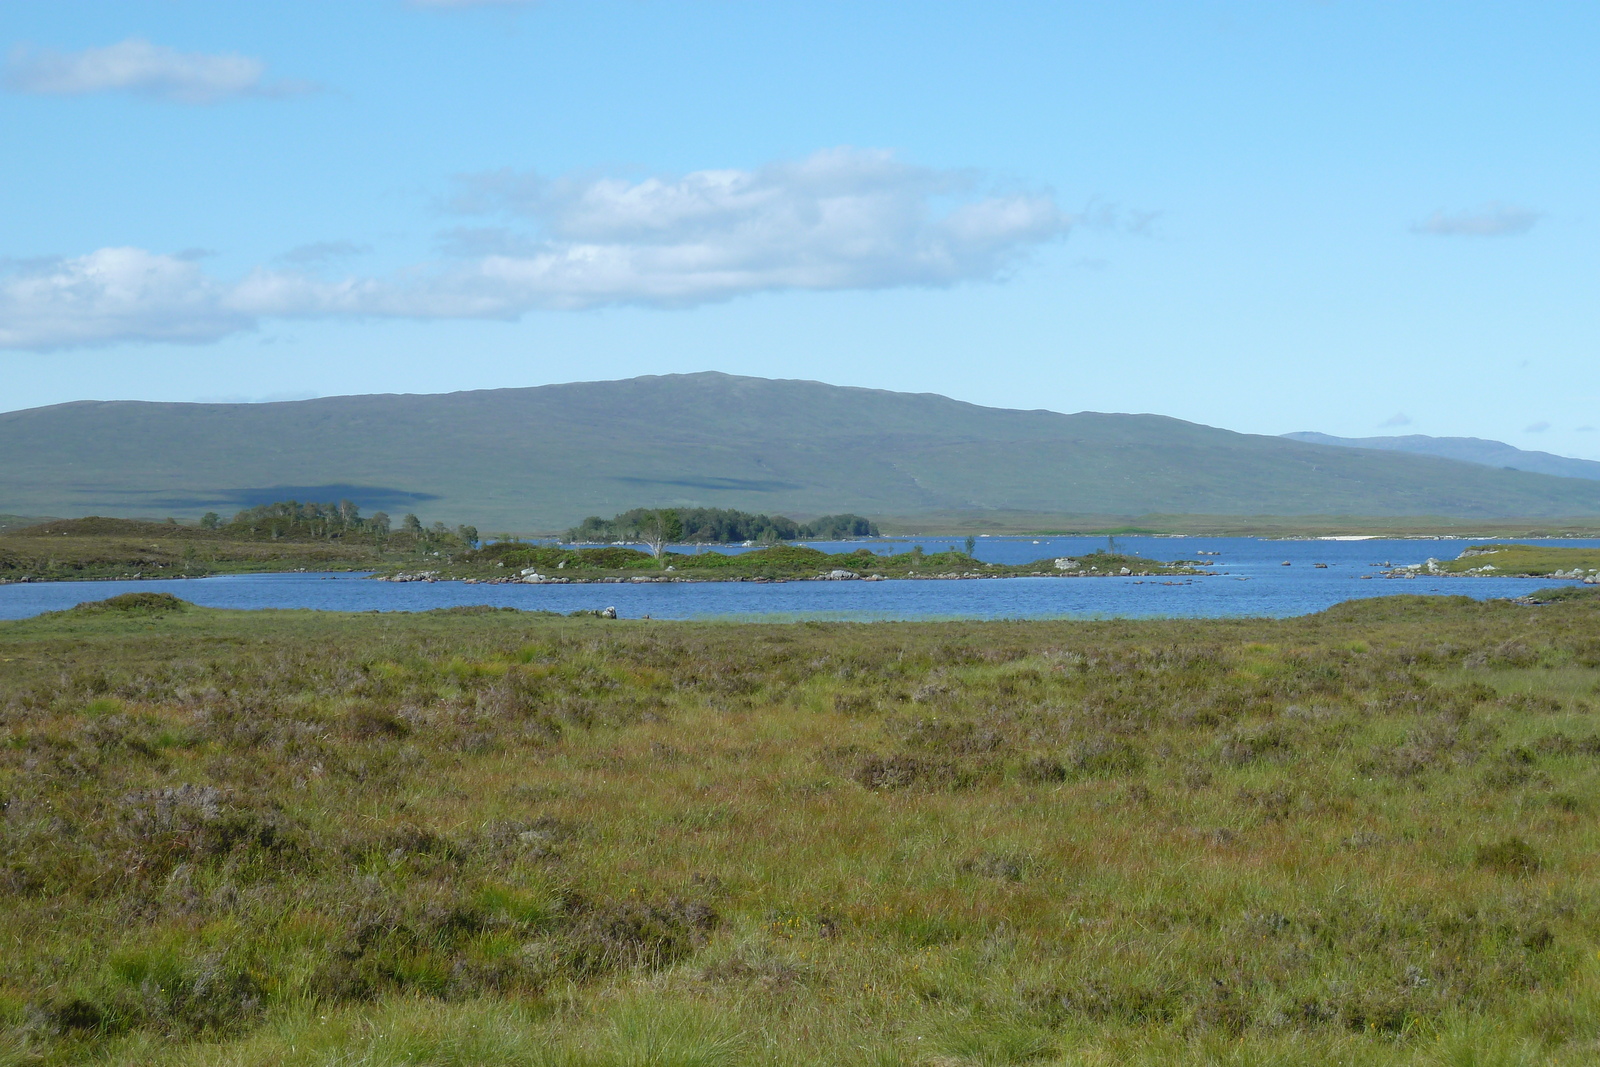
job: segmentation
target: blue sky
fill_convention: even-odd
[[[0,410],[82,399],[253,400],[383,391],[436,392],[710,369],[916,391],[1008,407],[1155,412],[1244,431],[1474,435],[1600,460],[1600,80],[1600,5],[1308,2],[1119,4],[642,0],[252,2],[9,0],[0,38]]]

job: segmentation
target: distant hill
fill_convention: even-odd
[[[1221,430],[1161,416],[993,409],[938,396],[704,373],[437,395],[363,395],[266,404],[81,402],[0,414],[0,511],[35,515],[196,516],[209,509],[224,513],[278,499],[351,500],[365,508],[520,531],[565,529],[590,514],[609,515],[637,506],[707,506],[807,517],[847,511],[872,517],[987,512],[1128,516],[1153,514],[1534,517],[1600,515],[1600,482],[1489,468],[1434,456],[1332,446]]]
[[[1307,443],[1343,447],[1372,449],[1432,455],[1488,466],[1563,477],[1600,480],[1600,462],[1564,457],[1545,452],[1523,450],[1502,442],[1468,437],[1434,437],[1425,435],[1355,438],[1345,438],[1314,432],[1298,432],[1281,435],[1286,438]]]

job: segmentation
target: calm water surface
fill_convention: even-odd
[[[880,620],[931,618],[1172,617],[1291,616],[1316,612],[1346,599],[1397,594],[1449,594],[1483,598],[1520,596],[1536,589],[1572,583],[1544,579],[1470,578],[1384,579],[1376,575],[1386,567],[1456,557],[1469,540],[1282,541],[1247,538],[1118,537],[1117,549],[1156,560],[1201,560],[1218,573],[1168,586],[1163,579],[1111,578],[1017,578],[1004,580],[566,585],[469,585],[458,582],[388,583],[345,574],[265,574],[182,580],[33,583],[0,586],[0,619],[19,619],[130,591],[163,591],[205,606],[242,609],[314,609],[344,611],[416,611],[474,603],[563,612],[615,606],[622,617]],[[987,538],[978,540],[975,556],[986,562],[1019,563],[1049,557],[1081,555],[1107,546],[1105,537]],[[901,552],[920,542],[930,552],[961,545],[961,539],[919,538],[840,543],[810,542],[827,551],[871,550]],[[1600,547],[1600,540],[1526,540],[1521,543]]]

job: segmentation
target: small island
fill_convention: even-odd
[[[1388,572],[1390,576],[1405,577],[1417,574],[1475,577],[1537,577],[1600,584],[1600,548],[1530,545],[1506,543],[1468,545],[1455,560],[1443,561],[1431,559],[1423,563],[1400,567]]]
[[[592,516],[566,533],[567,544],[531,543],[505,533],[481,539],[475,526],[425,522],[410,513],[395,521],[381,511],[365,517],[351,501],[324,504],[283,501],[242,510],[229,519],[209,513],[197,524],[97,517],[36,522],[0,531],[0,583],[52,581],[195,578],[223,574],[298,571],[367,571],[379,580],[505,583],[959,579],[1015,577],[1171,577],[1206,573],[1197,561],[1160,562],[1111,550],[1015,565],[984,563],[974,558],[975,538],[934,553],[919,546],[895,554],[876,544],[877,523],[854,514],[826,515],[808,522],[722,509],[635,509],[608,520]],[[860,540],[861,547],[831,554],[792,540]],[[738,553],[716,551],[715,546],[740,545],[751,550]],[[603,537],[624,543],[582,544]]]
[[[539,584],[652,582],[851,580],[922,579],[971,579],[1019,577],[1165,577],[1206,573],[1184,561],[1169,563],[1104,551],[1074,557],[1048,558],[1018,565],[979,562],[968,549],[926,553],[920,546],[895,554],[882,554],[867,547],[833,554],[803,545],[777,544],[736,554],[708,551],[693,554],[669,551],[656,553],[625,546],[578,548],[501,541],[464,554],[447,563],[391,570],[374,576],[387,582],[461,580],[469,582]]]
[[[804,525],[786,517],[718,509],[639,509],[606,520],[594,515],[567,533],[569,543],[599,536],[618,538],[620,543],[592,546],[499,541],[424,568],[392,569],[374,577],[391,582],[457,580],[478,583],[560,584],[581,583],[745,581],[761,582],[1044,577],[1180,576],[1201,573],[1189,562],[1165,563],[1103,550],[1078,557],[1047,558],[1019,565],[980,562],[973,556],[977,538],[966,537],[964,550],[952,545],[945,552],[927,552],[920,544],[900,553],[865,546],[835,554],[788,541],[794,538],[876,538],[878,525],[856,514],[827,515]],[[751,551],[732,553],[705,549],[715,545],[737,544]]]

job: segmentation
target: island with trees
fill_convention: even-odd
[[[570,533],[608,529],[628,538],[630,542],[591,546],[498,541],[458,555],[448,562],[419,568],[400,566],[376,577],[392,581],[460,580],[495,583],[556,584],[591,582],[647,582],[950,579],[1021,577],[1167,577],[1203,574],[1200,563],[1189,561],[1163,562],[1106,549],[1075,557],[1047,558],[1018,565],[981,562],[974,555],[976,538],[966,537],[962,548],[952,544],[946,550],[930,552],[917,543],[904,551],[864,546],[838,553],[766,537],[744,552],[707,551],[707,546],[732,540],[731,534],[720,540],[709,535],[719,527],[734,533],[776,529],[792,520],[735,512],[691,512],[688,519],[673,509],[637,509],[608,520],[590,520]],[[871,528],[872,524],[856,515],[830,516],[807,526],[815,530],[832,524]],[[689,541],[690,531],[702,531],[702,540]]]
[[[574,543],[645,541],[663,535],[668,541],[700,544],[773,543],[800,540],[843,540],[880,536],[879,524],[852,513],[822,516],[806,523],[785,517],[714,508],[658,509],[636,508],[607,519],[592,515],[567,532],[567,540]]]
[[[1026,576],[1077,577],[1167,577],[1199,574],[1199,563],[1157,561],[1112,550],[1016,565],[981,562],[974,557],[975,537],[934,552],[917,545],[898,552],[887,542],[832,553],[794,540],[875,539],[878,525],[858,515],[833,515],[803,523],[786,518],[719,509],[634,509],[609,520],[590,518],[569,532],[571,543],[531,542],[507,534],[484,538],[473,525],[449,526],[407,514],[396,520],[381,511],[365,517],[351,501],[324,504],[284,501],[239,511],[230,520],[209,512],[196,525],[101,517],[49,521],[0,531],[0,582],[201,577],[220,574],[286,571],[369,571],[382,580],[543,583],[642,581],[756,581],[992,578]],[[747,545],[749,551],[718,551],[714,546]]]

